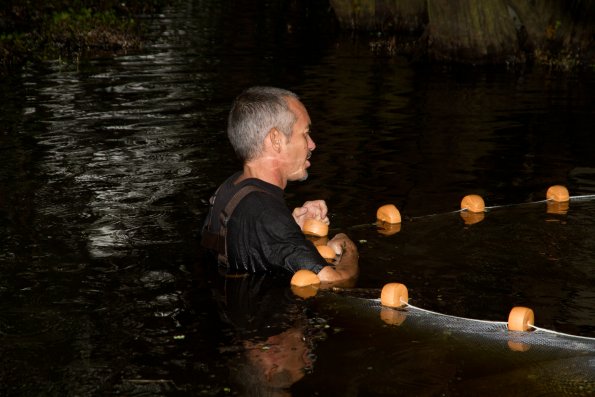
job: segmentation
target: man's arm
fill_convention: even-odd
[[[352,286],[358,273],[358,253],[357,248],[353,242],[349,239],[347,235],[339,233],[326,244],[333,248],[339,256],[335,265],[331,266],[326,266],[318,273],[318,277],[322,283],[330,283],[347,287]]]

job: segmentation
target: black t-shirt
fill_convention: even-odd
[[[283,269],[293,273],[300,269],[308,269],[317,273],[327,264],[310,241],[306,239],[285,202],[281,188],[258,179],[250,178],[234,184],[241,173],[236,173],[225,181],[220,188],[208,215],[205,225],[211,220],[211,232],[219,233],[219,215],[235,192],[248,185],[254,186],[263,191],[251,192],[240,201],[227,223],[227,243],[228,269],[232,272],[259,272]]]

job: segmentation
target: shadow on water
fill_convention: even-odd
[[[551,215],[538,203],[492,209],[481,223],[467,226],[456,211],[464,194],[480,193],[490,206],[541,201],[549,185],[566,184],[575,196],[595,193],[595,164],[590,137],[594,118],[592,73],[561,75],[545,71],[511,71],[420,66],[403,59],[374,55],[358,39],[332,34],[332,23],[323,19],[327,9],[266,2],[258,5],[209,1],[186,1],[150,21],[155,41],[141,52],[86,60],[75,68],[53,62],[1,83],[0,198],[0,395],[243,395],[247,394],[310,395],[391,395],[402,389],[416,395],[466,395],[470,389],[485,395],[501,395],[503,383],[532,394],[587,395],[593,392],[594,378],[573,362],[539,357],[503,371],[494,356],[448,335],[398,330],[379,322],[374,313],[325,298],[302,301],[291,294],[285,281],[260,276],[222,281],[198,250],[199,232],[208,199],[215,187],[239,166],[225,137],[225,118],[232,99],[244,87],[256,84],[282,85],[299,93],[310,112],[316,144],[309,181],[288,186],[287,199],[292,206],[314,197],[328,200],[333,232],[345,231],[359,243],[361,262],[360,288],[375,291],[389,280],[407,283],[413,301],[422,307],[464,317],[502,320],[513,304],[533,306],[540,326],[595,338],[593,260],[593,201],[572,202],[566,214]],[[372,224],[377,207],[387,201],[398,205],[405,217],[400,233],[380,235]],[[537,381],[521,384],[524,378],[549,380],[545,387]],[[555,375],[564,367],[568,376]]]

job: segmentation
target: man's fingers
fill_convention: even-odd
[[[294,217],[299,217],[305,215],[308,211],[308,209],[304,207],[298,207],[294,209],[293,213]]]
[[[303,208],[306,208],[310,216],[315,219],[322,220],[327,217],[328,210],[326,204],[324,200],[316,200],[312,201],[306,201],[303,206]]]
[[[345,247],[345,241],[346,235],[342,234],[344,233],[339,233],[328,242],[327,245],[334,249],[334,250],[337,255],[341,255]]]

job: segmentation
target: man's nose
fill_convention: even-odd
[[[311,152],[312,151],[316,148],[316,145],[312,138],[308,135],[308,148]]]

